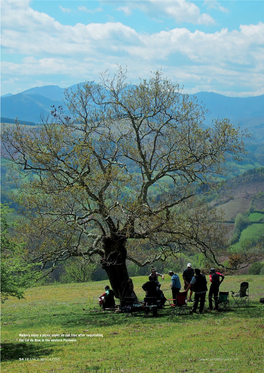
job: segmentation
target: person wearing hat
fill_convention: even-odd
[[[171,286],[172,294],[173,299],[175,300],[174,303],[175,305],[177,302],[177,295],[179,292],[181,288],[181,284],[180,281],[179,276],[172,271],[169,271],[168,273],[171,277],[171,281],[172,281],[170,285]]]
[[[209,276],[211,284],[209,292],[209,309],[211,310],[213,309],[212,298],[214,297],[215,306],[215,310],[218,310],[218,297],[220,284],[223,282],[224,278],[224,277],[220,272],[216,272],[215,268],[211,268],[210,271],[210,276]]]
[[[194,271],[190,262],[189,264],[188,262],[187,267],[183,272],[184,286],[184,290],[188,290],[187,289],[194,275]],[[191,299],[193,291],[191,288],[190,290],[190,294],[188,299],[186,300],[190,302],[194,301]]]
[[[191,313],[196,313],[197,308],[198,306],[199,301],[200,303],[199,307],[199,311],[200,315],[203,312],[205,301],[207,289],[207,281],[205,275],[201,273],[200,269],[196,268],[194,271],[195,275],[192,279],[187,289],[187,292],[191,287],[195,293],[195,297],[193,307],[191,311]]]
[[[159,282],[158,280],[158,276],[162,277],[163,281],[164,279],[164,275],[163,275],[156,271],[156,270],[153,266],[151,269],[151,274],[149,276],[153,277],[154,281]]]

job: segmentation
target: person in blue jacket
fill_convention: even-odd
[[[172,281],[170,285],[171,286],[172,294],[173,299],[175,299],[174,304],[178,303],[177,302],[177,295],[179,292],[181,288],[181,284],[180,281],[179,276],[172,271],[169,271],[168,273],[171,277],[171,281]]]

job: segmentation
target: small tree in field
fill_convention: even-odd
[[[93,264],[88,262],[88,261],[81,257],[75,257],[70,259],[68,265],[64,265],[64,272],[62,276],[62,281],[65,282],[76,282],[74,283],[88,282],[92,280],[92,275],[93,273],[96,269],[97,265],[93,263]]]
[[[37,279],[38,273],[34,265],[28,263],[25,257],[25,253],[23,250],[23,244],[16,242],[10,233],[10,231],[13,225],[10,221],[10,217],[12,210],[6,206],[1,205],[1,302],[3,302],[11,296],[16,297],[20,299],[24,297],[24,289],[30,286],[33,279]]]
[[[213,177],[224,173],[225,156],[229,153],[236,157],[243,150],[242,133],[233,127],[228,120],[215,120],[210,128],[203,127],[204,112],[197,102],[182,94],[179,86],[164,78],[159,71],[153,74],[149,80],[143,80],[136,86],[127,85],[125,72],[121,69],[112,77],[104,73],[100,85],[88,83],[79,85],[75,91],[67,91],[65,97],[69,115],[64,114],[62,108],[53,109],[53,121],[44,123],[33,131],[28,127],[19,125],[4,130],[3,141],[7,156],[20,166],[25,174],[34,173],[34,178],[22,187],[18,199],[31,222],[23,227],[24,235],[35,239],[30,253],[45,265],[76,256],[88,257],[93,261],[100,261],[108,276],[116,295],[122,301],[128,277],[126,259],[141,265],[160,259],[165,260],[167,256],[178,252],[183,248],[193,249],[206,255],[210,261],[216,262],[216,254],[224,245],[223,226],[215,224],[219,218],[197,198],[197,190],[213,188]]]

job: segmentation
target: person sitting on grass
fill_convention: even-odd
[[[149,281],[145,283],[142,285],[142,289],[146,292],[146,297],[145,312],[145,316],[148,316],[149,311],[149,307],[147,306],[151,305],[152,307],[153,312],[153,316],[157,316],[157,288],[158,284],[155,280],[154,282],[154,277],[150,275],[149,277]]]
[[[105,288],[105,292],[100,296],[99,297],[99,304],[104,310],[107,308],[114,308],[115,306],[115,302],[114,297],[115,295],[113,290],[107,285]]]
[[[165,303],[167,299],[166,298],[164,295],[163,291],[160,289],[161,285],[159,282],[156,288],[157,298],[159,308],[164,308]]]
[[[135,303],[139,303],[138,299],[134,291],[133,279],[129,278],[126,283],[124,291],[125,297],[126,298],[133,298],[134,302]]]

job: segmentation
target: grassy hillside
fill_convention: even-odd
[[[226,181],[215,196],[215,198],[210,205],[223,213],[223,218],[229,226],[230,234],[230,239],[237,228],[236,221],[238,214],[242,214],[246,220],[246,224],[237,236],[237,241],[240,245],[243,241],[252,240],[258,240],[264,237],[264,167],[253,170],[250,170],[245,173],[234,178]]]
[[[133,317],[128,317],[122,313],[103,312],[98,310],[97,299],[107,282],[102,282],[39,287],[26,290],[26,300],[9,299],[2,307],[2,373],[31,372],[140,372],[156,371],[165,372],[217,372],[242,373],[259,372],[264,369],[263,308],[259,302],[259,298],[264,296],[263,276],[227,276],[221,286],[222,290],[237,291],[242,281],[248,281],[250,293],[250,308],[232,308],[228,311],[216,312],[207,312],[202,315],[188,314],[174,317],[169,308],[160,311],[157,318],[150,317],[146,319],[141,314]],[[137,277],[133,279],[137,294],[142,301],[144,296],[141,285],[146,281],[146,277]],[[169,276],[165,276],[162,287],[166,297],[171,297]]]
[[[248,240],[252,240],[258,237],[264,236],[264,225],[263,223],[261,224],[253,224],[248,227],[242,231],[240,239],[240,241]]]

